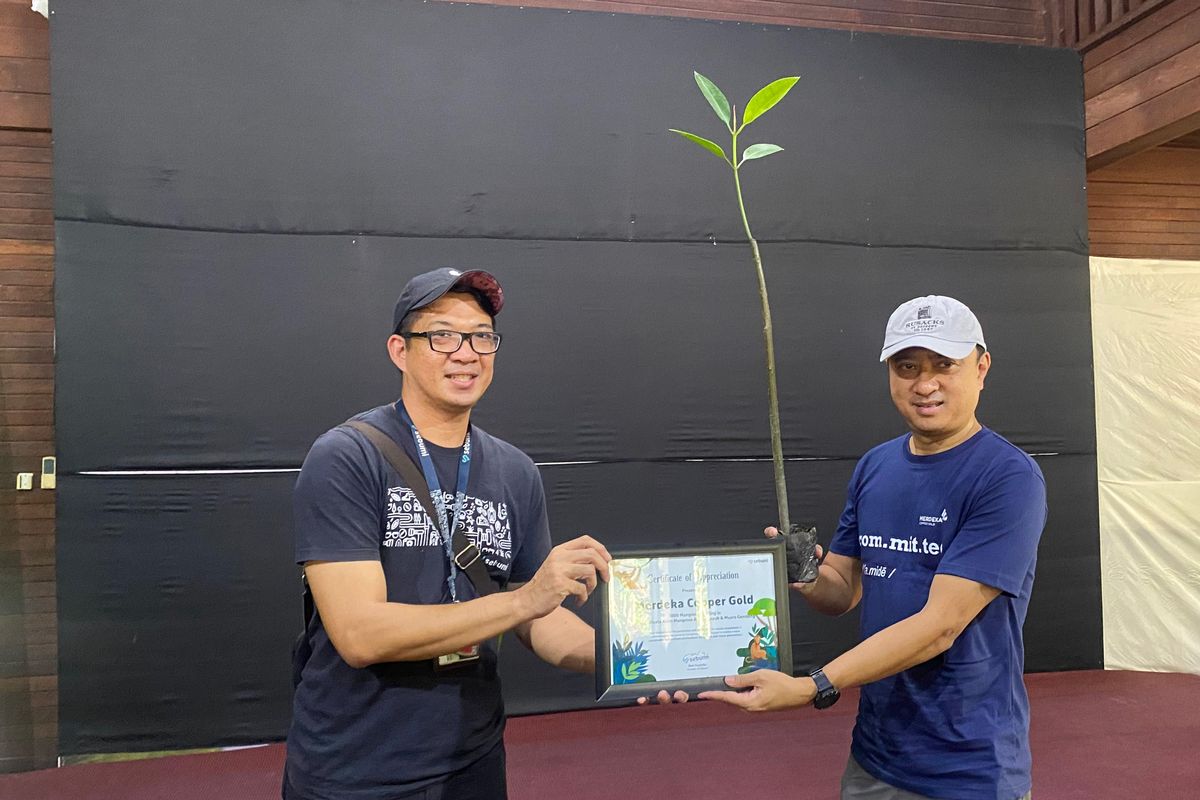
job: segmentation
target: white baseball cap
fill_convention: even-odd
[[[980,323],[971,310],[959,301],[946,296],[930,295],[913,299],[902,304],[893,312],[888,321],[880,361],[885,361],[897,352],[912,347],[926,348],[944,356],[956,359],[964,358],[978,345],[986,348]]]

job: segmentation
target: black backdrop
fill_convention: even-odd
[[[716,80],[739,105],[771,78],[802,74],[790,97],[749,130],[787,151],[747,166],[744,186],[772,288],[792,513],[831,533],[854,460],[871,445],[901,432],[877,357],[884,320],[896,303],[922,293],[954,294],[980,313],[995,359],[980,417],[1040,459],[1052,503],[1026,634],[1029,670],[1100,666],[1101,634],[1080,62],[1071,51],[642,17],[409,2],[56,3],[52,16],[57,240],[57,426],[59,453],[60,748],[66,753],[260,741],[283,736],[289,712],[287,648],[301,617],[290,544],[289,489],[311,439],[354,412],[396,396],[399,382],[383,351],[395,294],[410,275],[439,264],[488,267],[501,277],[510,300],[499,320],[507,345],[476,421],[548,465],[543,468],[556,539],[589,531],[611,545],[753,537],[773,516],[760,327],[753,274],[726,167],[665,130],[676,126],[715,137],[719,126],[690,79],[694,67]],[[553,673],[514,645],[503,656],[508,707],[515,713],[589,706],[591,680]],[[796,665],[820,663],[854,642],[853,619],[826,620],[793,606]]]

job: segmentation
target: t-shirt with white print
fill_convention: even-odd
[[[435,783],[483,756],[502,739],[504,714],[493,646],[485,642],[479,660],[438,673],[429,661],[376,664],[364,669],[351,668],[336,652],[318,616],[307,631],[313,650],[296,693],[288,742],[287,775],[294,790],[304,797],[381,800]],[[304,462],[294,493],[295,561],[379,561],[384,569],[389,602],[417,604],[448,603],[448,558],[439,532],[403,479],[361,433],[342,425],[317,439]],[[518,449],[472,425],[470,473],[462,513],[464,534],[478,546],[492,576],[517,583],[532,578],[551,548],[542,481],[533,461]],[[402,422],[395,405],[384,405],[356,416],[386,432],[419,465],[411,430]],[[443,493],[448,516],[452,516],[461,449],[440,448],[427,442]],[[476,597],[468,577],[460,571],[455,586],[460,601]]]
[[[913,668],[862,687],[851,752],[869,773],[891,785],[929,797],[962,800],[1012,800],[1030,791],[1029,711],[1023,677],[1024,649],[1021,631],[1033,586],[1038,543],[1046,520],[1045,482],[1034,459],[986,427],[962,444],[936,455],[912,455],[907,434],[873,448],[857,464],[831,552],[861,560],[862,590],[860,626],[863,639],[922,610],[935,574],[955,575],[993,587],[1002,592],[965,629],[947,652]]]

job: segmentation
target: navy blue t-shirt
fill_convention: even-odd
[[[862,687],[852,746],[853,755],[867,772],[891,785],[929,797],[959,800],[1015,800],[1031,787],[1028,700],[1023,679],[1024,651],[1021,631],[1033,585],[1037,548],[1046,517],[1045,485],[1040,469],[1028,455],[985,427],[962,445],[928,457],[911,454],[907,435],[873,448],[858,463],[849,486],[847,503],[830,551],[862,561],[861,635],[863,639],[922,610],[935,574],[955,575],[993,587],[1001,592],[965,629],[947,652],[929,661]]]
[[[313,650],[296,693],[287,750],[287,776],[294,791],[307,800],[382,800],[435,783],[485,755],[502,738],[504,715],[493,646],[485,644],[480,661],[437,672],[430,661],[383,663],[356,670],[339,657],[318,617],[307,630]],[[364,436],[349,427],[337,427],[318,438],[306,458],[294,491],[295,561],[381,561],[390,602],[421,604],[447,603],[449,566],[440,534],[402,478]],[[477,544],[492,575],[513,583],[531,579],[551,549],[542,481],[533,461],[518,449],[472,426],[471,468],[463,511],[465,535]],[[419,465],[413,437],[392,404],[356,416],[388,433]],[[448,512],[452,513],[460,450],[430,446]],[[460,601],[477,596],[464,572],[455,583]]]

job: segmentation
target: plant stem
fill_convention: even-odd
[[[750,244],[756,269],[763,322],[763,331],[766,349],[769,405],[769,419],[775,488],[777,498],[779,530],[786,534],[790,529],[780,423],[773,338],[773,327],[764,272],[758,245],[751,232],[745,208],[740,184],[739,165],[734,163],[733,168],[737,198],[745,231]],[[737,132],[733,132],[732,158],[737,158]]]

